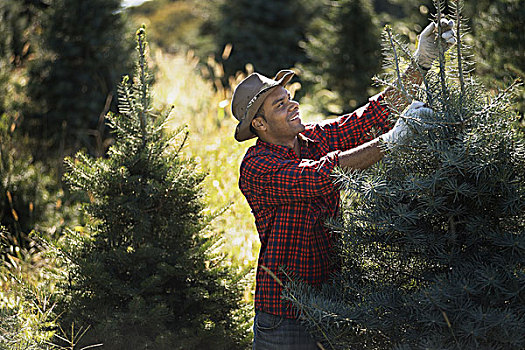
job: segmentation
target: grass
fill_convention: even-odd
[[[0,268],[0,349],[32,349],[51,348],[46,345],[53,337],[54,333],[52,329],[56,325],[55,320],[54,305],[48,297],[54,293],[54,284],[46,273],[46,268],[52,265],[50,261],[44,257],[42,253],[34,251],[17,250],[11,254],[7,254],[6,261]]]
[[[156,82],[152,88],[155,109],[166,110],[174,106],[170,119],[170,127],[177,128],[186,125],[189,130],[189,139],[183,151],[186,156],[194,158],[207,175],[204,184],[208,209],[211,213],[225,210],[214,222],[214,230],[219,231],[223,239],[222,251],[228,255],[228,263],[247,269],[256,265],[259,243],[253,216],[247,203],[238,187],[239,169],[240,163],[247,148],[255,142],[253,140],[243,143],[236,142],[232,136],[237,122],[230,114],[229,100],[231,96],[231,87],[216,89],[214,83],[203,78],[201,73],[198,59],[193,56],[191,52],[185,55],[169,55],[156,51],[152,57],[157,67]],[[233,85],[246,75],[240,74],[232,83]],[[251,296],[246,295],[245,299],[251,300]]]

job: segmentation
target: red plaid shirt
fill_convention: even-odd
[[[299,156],[291,149],[257,140],[256,144],[249,148],[241,164],[239,186],[253,212],[261,243],[256,279],[255,309],[289,318],[297,318],[296,313],[290,304],[281,300],[282,286],[260,266],[262,265],[272,271],[280,280],[285,282],[286,278],[279,267],[283,267],[310,285],[316,286],[328,280],[331,274],[339,269],[339,265],[333,257],[333,246],[334,238],[325,225],[326,219],[335,217],[338,213],[340,194],[331,177],[332,170],[338,165],[338,154],[342,151],[355,147],[371,139],[371,129],[375,128],[383,132],[389,130],[388,109],[381,102],[383,98],[380,93],[369,100],[368,104],[353,113],[317,124],[308,124],[305,131],[299,136],[301,148]]]

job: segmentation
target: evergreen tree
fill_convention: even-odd
[[[370,0],[341,0],[339,1],[324,1],[323,6],[320,10],[321,15],[317,15],[312,21],[308,30],[307,40],[304,44],[308,59],[303,67],[305,71],[303,80],[316,84],[315,90],[327,89],[335,93],[337,97],[334,102],[344,110],[348,111],[366,103],[368,98],[371,94],[372,77],[379,72],[381,65],[381,50],[379,26]]]
[[[85,338],[86,344],[103,343],[107,349],[233,349],[241,347],[244,337],[243,330],[238,327],[242,319],[239,314],[242,285],[238,283],[240,276],[225,267],[220,257],[212,253],[218,237],[204,230],[209,219],[203,213],[202,190],[201,185],[204,175],[196,171],[193,161],[182,159],[177,135],[164,128],[168,115],[155,117],[151,111],[149,76],[147,72],[145,31],[142,27],[137,33],[139,57],[136,76],[131,86],[126,76],[119,88],[119,114],[107,115],[109,124],[115,132],[115,143],[110,149],[107,158],[92,159],[83,153],[78,153],[75,159],[68,159],[66,179],[73,189],[89,193],[90,201],[85,208],[91,219],[89,226],[71,233],[69,243],[64,250],[72,265],[67,293],[72,300],[64,308],[70,312],[67,320],[93,327]]]
[[[119,81],[121,76],[129,70],[129,56],[133,47],[132,41],[125,38],[125,25],[120,8],[121,0],[52,0],[45,14],[41,42],[42,49],[30,68],[29,94],[34,106],[29,106],[23,127],[34,139],[40,141],[40,157],[47,157],[47,151],[60,158],[64,155],[72,154],[81,147],[86,148],[93,154],[103,154],[104,150],[95,142],[94,131],[98,131],[100,116],[106,113],[115,89],[114,82]]]
[[[297,282],[291,284],[286,296],[302,311],[302,316],[317,336],[324,340],[328,349],[525,349],[525,145],[511,125],[518,115],[510,100],[512,88],[493,96],[465,72],[463,22],[458,21],[458,44],[447,56],[441,55],[419,93],[412,97],[426,101],[436,113],[407,121],[411,125],[412,135],[390,150],[382,162],[364,172],[340,172],[336,180],[348,194],[341,221],[331,223],[334,233],[341,237],[338,245],[343,268],[332,284],[324,286],[322,290],[315,290]],[[408,57],[411,53],[391,35],[391,56]],[[438,17],[442,16],[442,8],[438,7]],[[394,75],[399,76],[399,70],[394,69]]]
[[[221,51],[228,44],[232,45],[231,54],[222,60],[226,78],[234,75],[238,71],[242,71],[247,63],[251,63],[256,71],[268,76],[273,76],[280,69],[293,67],[297,62],[302,62],[306,59],[303,50],[299,47],[299,43],[304,37],[304,28],[309,15],[308,1],[277,0],[235,0],[233,1],[226,1],[221,5],[219,22],[216,26],[218,47]]]

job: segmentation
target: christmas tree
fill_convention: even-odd
[[[344,111],[349,111],[367,102],[371,89],[372,78],[381,68],[381,52],[380,29],[372,4],[371,0],[343,0],[337,2],[325,1],[318,14],[309,24],[307,39],[304,45],[309,61],[303,65],[305,79],[316,85],[315,90],[326,89],[335,93],[336,97],[334,102]]]
[[[223,57],[221,62],[224,66],[224,77],[234,76],[238,71],[242,71],[247,63],[253,64],[255,71],[268,76],[273,76],[278,70],[291,67],[298,62],[303,62],[306,58],[298,43],[304,38],[304,29],[309,19],[309,6],[307,2],[302,2],[286,0],[233,0],[223,2],[220,7],[218,21],[215,25],[217,29],[216,40],[220,49],[229,44],[232,45],[231,54]]]
[[[108,121],[115,135],[115,141],[106,158],[93,159],[82,153],[67,161],[69,171],[65,178],[72,188],[88,194],[90,201],[85,208],[91,219],[90,226],[73,231],[63,251],[71,265],[66,293],[71,301],[64,306],[68,313],[62,324],[74,323],[92,327],[84,338],[86,344],[103,343],[107,349],[239,349],[246,335],[239,325],[243,319],[239,313],[242,284],[238,283],[241,276],[225,266],[219,255],[211,254],[218,238],[205,230],[210,219],[203,214],[202,189],[200,185],[204,176],[196,170],[192,161],[183,159],[180,152],[185,137],[165,129],[166,115],[154,116],[150,107],[150,91],[146,57],[145,28],[137,32],[139,57],[136,76],[131,85],[128,78],[124,78],[119,90],[119,114],[108,114]]]
[[[340,220],[329,223],[335,233],[341,237],[338,245],[342,268],[331,284],[317,290],[297,282],[290,282],[285,296],[301,311],[301,316],[326,349],[525,349],[525,144],[511,124],[518,116],[511,100],[514,85],[494,96],[488,94],[487,89],[470,77],[466,57],[468,50],[464,44],[465,22],[461,17],[461,4],[452,1],[458,43],[445,55],[443,50],[417,93],[412,96],[406,92],[413,90],[400,84],[399,75],[404,65],[412,62],[410,51],[388,30],[386,37],[393,65],[394,85],[409,98],[425,101],[434,110],[434,114],[408,120],[412,135],[388,151],[383,161],[364,172],[340,171],[335,178],[347,195]],[[443,16],[442,3],[437,3],[436,21]],[[394,110],[396,101],[390,101]]]
[[[124,73],[129,73],[133,67],[129,58],[133,50],[133,40],[125,35],[127,26],[122,12],[121,0],[54,0],[44,2],[49,5],[43,13],[41,27],[34,31],[42,32],[37,42],[39,46],[36,57],[30,61],[28,85],[28,92],[31,102],[26,108],[22,128],[38,143],[40,159],[52,159],[57,157],[62,161],[63,157],[72,155],[81,148],[88,149],[90,154],[102,155],[105,150],[102,141],[106,136],[101,128],[102,117],[111,109],[116,91],[116,84]]]

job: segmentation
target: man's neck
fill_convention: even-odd
[[[300,150],[301,146],[300,144],[299,137],[296,136],[293,148],[296,155],[300,158],[301,155]]]

